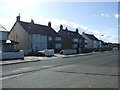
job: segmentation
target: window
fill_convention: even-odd
[[[68,34],[69,35],[70,35],[69,31]]]
[[[40,35],[34,34],[32,36],[33,39],[39,39],[40,37]]]
[[[87,40],[85,40],[85,43],[87,43]]]
[[[77,48],[79,46],[77,44],[73,44],[72,47],[73,48]]]
[[[72,40],[74,41],[72,42],[78,42],[78,39],[76,38]]]
[[[55,48],[57,49],[61,49],[61,44],[55,44]]]
[[[93,43],[97,43],[97,41],[93,41]]]
[[[40,48],[40,47],[39,43],[32,43],[32,49],[37,50]]]
[[[57,41],[60,41],[61,39],[61,37],[55,37],[56,42]]]
[[[87,48],[87,45],[85,45],[85,48]]]
[[[51,35],[50,37],[49,35],[48,40],[51,41],[52,39]]]
[[[79,41],[80,42],[82,42],[81,38]]]
[[[47,44],[41,43],[32,43],[32,49],[35,50],[39,50],[46,49],[47,48]]]

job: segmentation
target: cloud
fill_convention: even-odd
[[[110,17],[110,15],[102,13],[101,12],[100,16],[105,17]]]
[[[114,16],[117,20],[120,16],[120,14],[114,14]]]
[[[105,35],[102,39],[107,42],[119,43],[118,42],[118,35],[110,35],[112,36],[108,35]]]

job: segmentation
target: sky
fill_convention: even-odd
[[[5,27],[9,32],[16,21],[16,15],[17,17],[20,12],[21,20],[21,21],[30,22],[32,18],[36,24],[48,25],[49,20],[50,21],[52,25],[52,29],[53,27],[58,33],[59,29],[61,23],[65,29],[66,27],[70,30],[75,31],[77,27],[79,29],[79,33],[82,34],[82,32],[85,32],[89,34],[94,34],[97,38],[107,42],[117,43],[118,41],[118,20],[119,16],[118,11],[118,2],[116,1],[108,1],[104,2],[90,1],[88,2],[87,0],[84,2],[74,0],[74,2],[69,0],[65,2],[66,1],[53,1],[49,2],[46,0],[47,1],[33,0],[0,0],[0,12],[2,12],[0,15],[0,24]]]

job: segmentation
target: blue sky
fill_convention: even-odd
[[[118,3],[116,2],[41,2],[38,0],[33,0],[25,1],[27,0],[22,0],[16,1],[18,0],[1,0],[0,3],[0,11],[2,12],[0,15],[0,24],[2,25],[9,30],[11,29],[16,20],[16,16],[17,16],[19,12],[21,15],[21,20],[24,21],[30,22],[31,19],[33,19],[35,23],[46,25],[50,20],[52,24],[52,26],[57,32],[59,29],[60,24],[63,24],[64,28],[69,27],[67,28],[74,31],[77,27],[78,28],[80,33],[84,32],[83,31],[87,33],[91,33],[95,35],[98,38],[103,40],[107,42],[118,42]],[[103,35],[105,36],[100,36]]]

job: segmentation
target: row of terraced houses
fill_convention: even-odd
[[[64,28],[61,24],[60,26],[60,29],[57,33],[52,27],[51,22],[48,22],[48,25],[42,25],[34,23],[34,20],[31,20],[31,22],[27,22],[21,21],[20,16],[20,15],[16,17],[16,21],[12,28],[11,29],[8,35],[8,40],[12,41],[10,47],[11,45],[11,51],[22,50],[38,50],[50,49],[54,49],[56,53],[57,52],[60,52],[62,50],[66,50],[64,49],[70,50],[68,49],[73,49],[77,51],[77,53],[82,53],[80,52],[85,50],[92,49],[98,49],[104,47],[110,47],[110,44],[106,43],[105,42],[98,39],[92,34],[88,34],[84,32],[83,31],[82,35],[79,34],[79,30],[77,28],[75,31],[67,29],[67,27]]]

